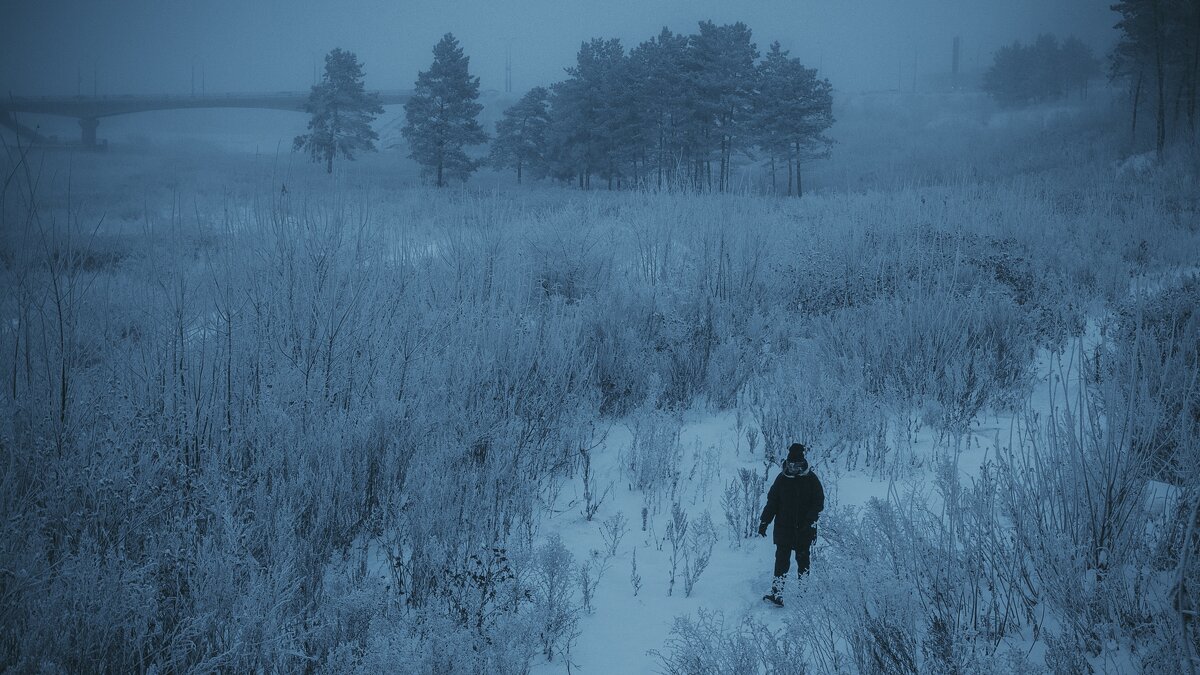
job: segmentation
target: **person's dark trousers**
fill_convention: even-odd
[[[794,547],[787,544],[777,544],[774,572],[774,576],[779,577],[785,576],[789,570],[793,553],[796,560],[798,577],[807,573],[810,565],[810,548],[813,541],[811,537],[805,537],[795,543]]]

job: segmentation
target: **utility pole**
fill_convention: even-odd
[[[77,97],[82,97],[82,74],[81,67],[77,65]]]
[[[191,66],[191,75],[190,77],[191,81],[190,83],[191,97],[195,98],[196,94],[196,89],[195,66],[194,62]]]
[[[98,98],[98,67],[94,65],[93,72],[93,98]]]

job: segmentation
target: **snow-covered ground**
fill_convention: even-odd
[[[706,610],[722,612],[730,624],[749,612],[768,625],[782,629],[786,613],[806,611],[793,600],[780,609],[768,605],[760,599],[770,588],[774,550],[770,537],[737,538],[726,525],[721,500],[725,486],[735,480],[739,469],[764,472],[763,447],[751,454],[744,432],[754,424],[746,420],[739,434],[737,412],[690,411],[682,416],[680,442],[685,454],[680,468],[683,478],[678,501],[692,520],[707,512],[716,524],[719,539],[691,597],[684,597],[678,581],[672,596],[667,593],[670,565],[670,544],[664,541],[664,528],[670,517],[669,505],[650,517],[646,531],[640,525],[644,494],[631,488],[621,459],[631,444],[630,430],[622,423],[612,426],[595,454],[596,483],[613,489],[589,523],[583,516],[582,480],[570,481],[542,528],[543,537],[556,533],[580,561],[585,555],[605,559],[606,571],[597,589],[593,609],[579,622],[580,635],[568,658],[537,664],[534,673],[654,673],[661,667],[655,652],[663,648],[676,617]],[[827,493],[827,510],[843,506],[862,506],[873,499],[885,500],[933,482],[934,457],[954,455],[953,441],[928,428],[913,435],[911,454],[915,464],[901,475],[884,478],[860,469],[848,470],[834,462],[823,461],[821,447],[811,446],[809,455]],[[1069,366],[1078,358],[1077,350],[1093,348],[1097,336],[1094,327],[1065,353],[1039,352],[1034,369],[1036,377],[1027,406],[1022,412],[1049,418],[1055,410],[1054,400],[1078,392],[1080,373]],[[969,434],[959,440],[956,461],[963,482],[977,478],[981,465],[1009,442],[1020,420],[1015,412],[990,412],[975,419]],[[630,524],[613,558],[606,558],[600,522],[619,514]],[[779,473],[778,464],[787,448],[764,449],[773,456],[767,484]],[[812,550],[813,567],[826,564],[823,553],[827,544],[819,537]],[[630,580],[635,553],[642,585],[636,595]],[[709,480],[700,475],[709,457],[716,457],[715,472]]]
[[[396,147],[339,166],[333,178],[286,149],[294,117],[248,114],[240,131],[213,118],[190,129],[129,125],[153,137],[116,136],[107,154],[48,151],[43,217],[101,226],[87,243],[90,267],[62,268],[86,299],[69,308],[77,327],[69,419],[89,426],[86,442],[63,448],[46,419],[1,428],[7,433],[45,432],[11,466],[31,486],[45,473],[67,482],[16,504],[6,561],[31,580],[17,590],[33,653],[56,659],[73,654],[43,607],[73,619],[82,644],[124,644],[159,645],[183,669],[198,662],[196,643],[247,669],[287,669],[314,653],[327,671],[380,672],[443,648],[532,657],[533,672],[643,673],[663,670],[677,618],[719,611],[728,628],[745,615],[777,634],[792,629],[813,598],[792,579],[783,610],[764,605],[774,551],[769,539],[736,536],[726,522],[725,490],[743,474],[763,479],[748,515],[755,518],[785,447],[765,447],[752,391],[769,391],[775,406],[831,398],[833,410],[858,424],[847,443],[871,443],[876,424],[885,457],[802,437],[829,496],[808,587],[842,581],[883,598],[894,579],[855,579],[843,537],[874,504],[913,508],[936,544],[946,465],[969,487],[1003,453],[1081,399],[1082,357],[1094,358],[1105,317],[1126,300],[1152,296],[1195,272],[1195,188],[1144,154],[1118,159],[1113,139],[1063,148],[1059,127],[1092,129],[1091,112],[995,116],[978,97],[863,96],[844,100],[836,159],[810,167],[814,193],[799,201],[763,196],[583,192],[552,185],[516,186],[506,174],[481,174],[464,190],[424,190]],[[549,457],[528,470],[540,481],[512,501],[535,506],[533,537],[504,530],[522,584],[539,568],[529,549],[560,540],[574,559],[567,595],[578,620],[568,653],[542,657],[530,606],[517,599],[519,637],[498,624],[481,630],[446,612],[446,589],[429,582],[422,607],[412,600],[413,558],[393,567],[383,548],[398,541],[403,558],[428,536],[427,575],[461,573],[474,541],[447,537],[434,509],[460,506],[439,492],[505,442],[551,387],[584,381],[576,399],[555,402],[596,427],[588,485],[575,449],[574,417],[532,446]],[[994,634],[970,625],[955,635],[967,650],[1016,647],[1040,670],[1050,652],[1083,654],[1098,672],[1120,672],[1131,664],[1130,648],[1170,644],[1116,625],[1062,626],[1054,616],[1053,578],[1036,579],[1030,619],[1022,590],[1005,589],[1017,619]],[[3,306],[5,383],[53,411],[58,349],[50,316],[49,293],[27,281],[62,263],[39,242],[18,248]],[[937,425],[969,352],[986,380],[971,392],[986,398],[1028,375],[1022,398],[977,414],[958,436]],[[680,560],[672,588],[670,526],[674,504],[696,534],[710,518],[716,537],[711,557],[689,595]],[[1167,607],[1168,572],[1135,559],[1136,597]],[[911,358],[935,371],[930,354],[956,360],[950,378],[879,378]],[[1155,481],[1139,508],[1163,521],[1176,511],[1181,488]],[[631,449],[649,442],[653,461],[670,459],[646,490],[632,486]],[[1088,567],[1068,558],[1066,585],[1096,602]],[[952,577],[950,590],[989,599],[985,580]],[[652,392],[671,376],[692,407]],[[704,399],[732,390],[737,402],[719,412]],[[931,614],[913,614],[910,635],[926,637]],[[687,361],[700,343],[713,351],[705,369]],[[185,586],[190,605],[154,604]],[[626,527],[611,555],[604,527]],[[585,603],[579,570],[599,580]],[[972,331],[977,343],[926,340]],[[497,639],[520,639],[528,649],[493,649]],[[817,425],[815,406],[788,423]],[[1165,617],[1140,607],[1130,624]],[[67,549],[69,565],[38,566]],[[111,625],[144,632],[111,640]],[[1004,361],[987,352],[994,344],[1011,349]],[[954,561],[947,576],[978,570]],[[528,408],[506,407],[514,390]]]

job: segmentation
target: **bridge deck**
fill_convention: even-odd
[[[44,114],[89,119],[161,110],[217,108],[248,108],[302,111],[308,98],[308,92],[280,92],[272,94],[230,94],[195,96],[135,96],[131,95],[92,97],[12,97],[0,100],[0,113]],[[411,92],[375,92],[384,106],[404,103],[410,98]]]

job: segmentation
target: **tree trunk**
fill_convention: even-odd
[[[661,191],[663,187],[663,167],[665,160],[665,142],[664,133],[660,127],[659,136],[659,142],[657,168],[657,189]]]
[[[771,170],[770,169],[771,179],[771,191],[774,195],[776,191],[776,158],[772,155],[770,162]]]
[[[1163,41],[1161,11],[1161,0],[1155,0],[1153,6],[1155,45],[1156,88],[1157,107],[1156,116],[1156,153],[1159,158],[1163,156],[1165,148],[1165,140],[1166,132],[1165,125],[1166,107],[1165,84],[1165,68],[1163,50]]]
[[[788,171],[787,196],[791,196],[793,189],[793,171],[792,158],[788,157],[787,160]]]
[[[330,152],[326,154],[326,168],[327,174],[331,174],[333,166],[333,154],[334,153]]]
[[[1190,92],[1188,106],[1188,122],[1190,139],[1194,141],[1196,132],[1197,80],[1200,75],[1200,10],[1195,13],[1196,21],[1192,35],[1193,49],[1193,56],[1189,75],[1190,83]]]
[[[1136,130],[1138,114],[1138,110],[1140,103],[1140,98],[1142,89],[1143,79],[1142,72],[1139,70],[1133,94],[1132,107],[1131,136],[1131,142],[1136,142]]]
[[[799,141],[796,141],[796,179],[797,197],[802,197],[803,195],[802,185],[801,180],[800,161],[801,154]]]
[[[721,160],[718,169],[718,177],[716,177],[716,191],[721,192],[725,192],[725,169],[727,160],[728,152],[729,137],[722,133],[721,138]]]
[[[518,157],[516,168],[518,185],[522,184],[522,161]]]

